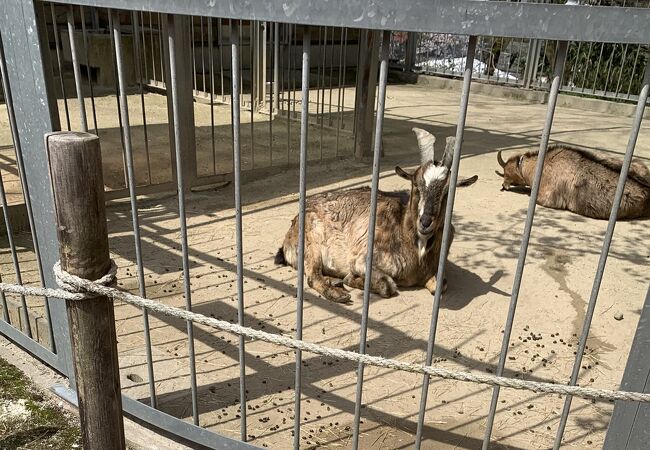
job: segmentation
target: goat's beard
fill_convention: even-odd
[[[418,255],[421,262],[424,258],[428,250],[428,244],[431,237],[431,234],[427,235],[425,235],[418,233]]]

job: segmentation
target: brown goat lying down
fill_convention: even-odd
[[[397,294],[397,287],[426,286],[431,292],[435,291],[438,262],[440,253],[445,211],[454,143],[454,138],[448,138],[442,163],[433,161],[435,137],[424,130],[414,128],[420,149],[422,164],[412,173],[396,167],[396,173],[411,182],[411,192],[378,192],[377,214],[371,285],[371,291],[385,297]],[[343,285],[363,290],[366,266],[367,235],[369,222],[371,189],[363,188],[314,195],[307,199],[305,214],[305,272],[309,285],[327,299],[336,302],[349,302],[350,295]],[[275,264],[288,264],[295,268],[297,263],[298,231],[298,219],[296,215],[275,258]],[[477,181],[475,177],[459,181],[459,185],[469,185]]]
[[[584,216],[599,219],[608,219],[611,211],[616,189],[622,166],[622,159],[602,157],[588,151],[564,144],[548,146],[543,169],[537,204],[554,209],[565,209]],[[628,175],[622,200],[618,214],[618,219],[630,219],[650,217],[650,171],[641,161],[633,160]],[[502,190],[508,190],[513,186],[532,186],[538,156],[536,151],[512,156],[505,162],[499,150],[497,157],[498,162],[504,169],[504,173],[496,173],[504,178]]]

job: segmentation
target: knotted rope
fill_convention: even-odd
[[[645,393],[609,390],[516,379],[499,376],[474,373],[452,370],[439,367],[411,363],[332,348],[282,335],[274,334],[235,324],[164,304],[137,296],[109,286],[115,281],[117,268],[112,260],[111,267],[106,275],[95,281],[79,278],[64,271],[58,262],[54,267],[55,278],[62,289],[45,289],[5,283],[0,283],[0,291],[15,294],[55,297],[70,300],[81,300],[103,296],[122,301],[128,304],[169,316],[179,318],[219,330],[293,349],[297,349],[332,358],[363,363],[367,365],[432,376],[438,378],[552,394],[569,395],[588,399],[636,401],[650,404],[650,393]]]

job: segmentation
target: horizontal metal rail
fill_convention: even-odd
[[[173,1],[168,0],[54,0],[55,3],[137,10],[176,14],[236,19],[267,21],[306,25],[313,25],[421,32],[430,32],[475,35],[518,37],[526,37],[551,40],[608,42],[617,43],[650,43],[650,8],[606,7],[534,3],[524,3],[466,0],[379,0],[372,2],[364,0],[332,0],[327,2],[314,0],[232,0],[213,2],[198,0]]]

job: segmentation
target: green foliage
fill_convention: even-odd
[[[639,93],[645,67],[648,62],[647,49],[640,45],[599,43],[580,43],[572,42],[569,47],[567,61],[565,67],[564,84],[580,91],[584,89],[585,93],[596,93],[600,91],[606,91],[612,93],[616,93],[620,96],[635,95]]]

